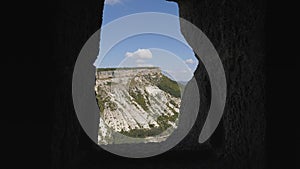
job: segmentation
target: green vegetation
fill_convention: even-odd
[[[99,108],[101,113],[103,113],[105,108],[105,103],[110,101],[110,97],[109,96],[105,97],[102,97],[98,95],[99,96],[96,96],[98,103]]]
[[[178,117],[178,113],[176,111],[173,116],[162,115],[157,118],[157,122],[159,125],[159,127],[154,127],[154,125],[152,124],[149,125],[150,129],[141,129],[143,128],[137,129],[131,129],[130,131],[126,131],[122,130],[120,133],[129,137],[140,138],[144,138],[152,136],[155,136],[160,134],[164,131],[168,129],[168,128],[172,126],[168,123],[169,121],[174,122],[175,122]]]
[[[169,121],[174,122],[175,122],[179,115],[179,113],[177,112],[172,108],[168,105],[167,106],[173,113],[173,115],[169,116],[168,117]]]
[[[175,97],[179,98],[181,96],[180,89],[176,81],[174,81],[164,75],[162,75],[162,77],[158,84],[158,87],[162,90],[170,94]]]
[[[146,104],[146,102],[143,96],[140,91],[135,92],[132,90],[130,90],[129,93],[134,99],[136,103],[137,102],[145,111],[148,111],[149,110]]]
[[[149,105],[151,106],[150,103],[149,97],[150,97],[149,93],[145,90],[144,89],[145,95],[145,96]]]
[[[119,83],[111,82],[106,82],[105,86],[106,85],[109,86],[113,85],[117,85]]]
[[[177,108],[179,108],[177,104],[176,104],[174,100],[170,100],[170,103],[176,107]]]
[[[109,100],[108,105],[111,111],[113,111],[117,110],[118,107],[116,103],[110,101]]]
[[[157,118],[157,122],[162,130],[163,131],[170,127],[171,126],[168,122],[169,120],[169,116],[165,115],[162,115]]]
[[[112,112],[113,111],[117,110],[118,107],[116,103],[112,102],[111,103],[111,99],[109,95],[108,97],[107,94],[105,91],[101,90],[100,89],[99,95],[96,96],[96,97],[100,111],[100,113],[103,113],[105,108],[106,103]]]
[[[98,105],[101,113],[105,112],[104,111],[104,107],[105,109],[104,104],[103,100],[101,100],[97,95],[97,97]]]
[[[123,131],[123,129],[120,133],[129,137],[140,138],[144,138],[152,136],[155,136],[163,132],[165,130],[163,130],[159,127],[154,127],[150,129],[132,129],[129,131]]]

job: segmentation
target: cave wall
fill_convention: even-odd
[[[265,60],[264,41],[264,5],[262,1],[254,0],[178,0],[180,16],[193,23],[203,31],[215,46],[223,63],[227,79],[227,101],[224,114],[221,122],[212,138],[202,145],[198,145],[198,137],[208,109],[210,87],[207,82],[208,77],[202,64],[200,63],[195,73],[195,77],[203,77],[201,81],[197,79],[200,85],[201,101],[200,111],[204,112],[199,116],[195,125],[187,137],[177,146],[172,150],[179,159],[187,155],[195,155],[199,157],[194,151],[202,152],[207,149],[218,158],[212,168],[238,168],[242,169],[253,168],[257,169],[265,167],[265,84],[264,64]],[[103,160],[108,161],[108,157],[113,161],[118,159],[98,148],[86,135],[80,126],[73,108],[71,87],[72,83],[72,74],[76,59],[83,45],[94,32],[100,28],[104,0],[66,0],[57,2],[56,7],[54,38],[55,42],[53,59],[55,64],[53,68],[56,75],[55,107],[51,149],[52,153],[52,168],[101,168]],[[157,168],[179,167],[197,168],[211,160],[198,160],[194,157],[189,161],[177,161],[178,165],[166,162],[151,160],[129,161],[137,164],[122,165],[126,168],[153,168],[156,163],[162,163]],[[108,168],[116,168],[117,164],[112,162]]]
[[[265,61],[264,36],[265,6],[264,1],[238,0],[178,0],[180,17],[185,18],[202,30],[211,41],[218,52],[225,70],[227,81],[227,101],[222,120],[217,130],[208,142],[219,155],[223,168],[264,168],[266,159],[265,155],[265,132],[266,126],[265,111]],[[201,96],[205,101],[209,100],[207,93],[209,86],[206,81],[207,75],[203,67],[200,63],[195,73],[195,77],[206,77],[202,81],[198,79],[202,93],[200,92]],[[201,128],[203,125],[203,115],[201,115],[195,128]],[[188,136],[194,140],[198,134],[197,130],[193,130]],[[200,111],[207,112],[207,103],[202,103],[203,107],[200,106]]]
[[[102,20],[102,15],[104,0],[65,0],[61,1],[56,1],[55,9],[56,9],[54,18],[55,22],[54,37],[54,53],[53,58],[55,65],[52,67],[55,72],[56,77],[55,78],[56,86],[54,109],[54,121],[52,133],[52,142],[51,146],[52,166],[53,169],[70,168],[75,168],[72,166],[76,164],[77,159],[81,159],[89,150],[89,145],[93,145],[86,134],[85,134],[78,121],[74,110],[72,98],[72,76],[75,63],[78,55],[81,49],[90,36],[96,32],[100,28]]]

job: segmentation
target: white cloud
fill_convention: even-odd
[[[137,64],[137,67],[154,67],[154,65],[150,64]]]
[[[145,60],[141,59],[137,59],[136,62],[137,63],[145,63]]]
[[[185,63],[190,64],[192,64],[196,62],[192,59],[187,59],[186,58]]]
[[[104,3],[108,5],[114,5],[122,2],[120,1],[122,0],[105,0],[105,2]]]
[[[133,52],[126,52],[125,56],[128,57],[130,57],[138,59],[151,59],[152,57],[152,52],[148,49],[138,49],[137,51]]]

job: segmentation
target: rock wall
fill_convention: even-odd
[[[265,146],[265,132],[266,126],[265,111],[265,66],[264,33],[265,9],[264,1],[236,0],[177,0],[180,10],[180,16],[190,21],[203,31],[211,41],[218,52],[224,66],[227,80],[227,101],[224,114],[221,122],[211,139],[207,142],[217,154],[222,163],[219,164],[220,168],[240,168],[242,169],[253,168],[257,169],[266,167]],[[201,105],[200,112],[207,112],[210,98],[209,93],[210,87],[207,81],[207,75],[201,63],[195,73],[195,75],[200,85]],[[189,135],[186,139],[186,143],[195,142],[199,134],[198,129],[203,126],[204,114],[198,118],[193,131]],[[199,81],[197,77],[205,77],[206,80]],[[185,30],[182,30],[184,36]]]
[[[55,64],[52,66],[52,70],[56,76],[54,81],[56,82],[55,87],[56,88],[55,99],[52,135],[51,145],[52,167],[53,169],[76,168],[72,165],[76,166],[78,159],[82,159],[90,150],[93,145],[92,142],[84,132],[77,119],[74,109],[72,99],[72,75],[74,66],[78,55],[81,49],[90,36],[100,28],[101,24],[104,0],[64,0],[55,2],[56,15],[54,16],[55,24],[55,29],[53,30],[54,44],[53,59]]]
[[[205,113],[197,118],[197,122],[188,136],[183,142],[173,149],[171,153],[148,159],[128,159],[118,158],[98,148],[85,134],[79,124],[73,106],[71,89],[73,68],[79,52],[85,42],[100,26],[104,0],[64,0],[56,3],[57,13],[55,17],[56,28],[54,32],[55,42],[53,59],[56,63],[52,68],[56,75],[56,89],[55,110],[51,149],[52,153],[52,169],[83,168],[117,168],[121,166],[125,168],[200,168],[260,169],[265,167],[265,75],[264,64],[265,60],[264,41],[264,28],[265,4],[259,0],[178,0],[180,16],[188,20],[200,28],[212,42],[217,50],[224,65],[228,84],[227,103],[222,121],[211,139],[202,146],[197,143],[198,137],[205,118]],[[202,83],[209,80],[201,62],[195,74],[196,77],[203,77],[200,84],[201,102],[200,112],[207,112],[210,98],[210,87],[208,83]]]

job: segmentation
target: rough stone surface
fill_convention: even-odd
[[[79,124],[73,106],[71,88],[73,67],[79,52],[85,42],[100,26],[104,0],[64,0],[57,3],[57,11],[56,21],[54,55],[56,77],[57,87],[55,105],[55,113],[51,145],[53,169],[82,168],[120,168],[156,168],[205,168],[256,169],[265,168],[265,83],[265,72],[264,68],[265,56],[263,35],[264,35],[265,4],[259,0],[179,0],[180,16],[190,21],[202,30],[212,42],[218,52],[223,63],[227,79],[228,93],[224,115],[218,129],[209,141],[203,145],[196,143],[208,109],[210,97],[210,88],[207,75],[201,63],[194,76],[201,77],[200,87],[201,99],[200,115],[192,131],[181,143],[168,153],[148,159],[128,159],[117,157],[102,150],[86,136]]]
[[[264,5],[262,1],[254,1],[228,0],[218,1],[204,0],[200,1],[194,0],[178,1],[180,12],[180,16],[190,21],[203,31],[213,44],[218,52],[224,66],[228,85],[227,100],[224,114],[220,125],[212,138],[208,142],[213,149],[218,153],[220,158],[224,163],[221,164],[222,168],[265,168],[265,129],[266,125],[265,114],[265,55],[263,33],[264,35]],[[201,103],[200,112],[207,112],[208,105],[206,101],[210,99],[207,93],[209,89],[209,85],[206,80],[207,76],[201,64],[195,72],[196,77],[206,77],[205,81],[199,79],[201,97],[202,101]],[[191,132],[187,138],[187,142],[195,142],[198,133],[196,129],[202,128],[203,122],[203,116],[199,116],[198,122],[195,126],[195,130]]]
[[[52,152],[52,168],[58,169],[67,168],[73,168],[69,166],[76,161],[82,158],[89,150],[93,145],[86,135],[78,122],[72,101],[72,74],[76,59],[81,49],[90,36],[100,28],[104,1],[100,0],[87,1],[83,0],[65,0],[63,1],[58,1],[56,5],[56,13],[55,20],[56,26],[54,32],[55,43],[53,59],[56,63],[53,67],[53,71],[55,71],[56,77],[56,90],[54,119],[51,150]]]

